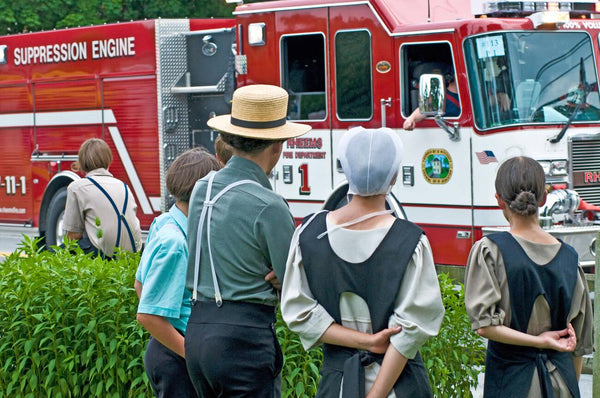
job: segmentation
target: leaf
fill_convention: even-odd
[[[28,340],[28,342],[27,340],[24,346],[25,352],[27,354],[29,354],[30,353],[34,343],[32,340]]]
[[[98,396],[99,397],[103,395],[102,393],[103,391],[104,385],[103,381],[101,381],[97,384],[96,389],[96,396]]]
[[[117,370],[117,374],[121,382],[124,382],[126,379],[125,371],[121,368],[118,368]]]
[[[304,386],[305,385],[301,382],[297,384],[295,390],[297,397],[302,397],[304,393],[305,389]]]

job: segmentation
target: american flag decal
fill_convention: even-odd
[[[487,164],[495,162],[498,162],[492,150],[484,150],[486,151],[476,152],[476,155],[481,165],[482,164]]]

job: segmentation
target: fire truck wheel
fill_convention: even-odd
[[[62,244],[64,236],[63,225],[63,219],[67,196],[67,188],[63,187],[56,192],[50,202],[47,215],[46,224],[46,243],[48,246]]]

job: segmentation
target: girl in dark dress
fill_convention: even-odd
[[[592,351],[592,329],[591,306],[584,274],[578,263],[578,255],[572,247],[558,240],[538,225],[538,207],[544,204],[546,197],[544,172],[538,162],[528,157],[516,157],[507,160],[499,167],[495,183],[497,203],[510,225],[510,231],[486,236],[476,243],[471,251],[465,275],[465,302],[473,329],[488,340],[484,394],[486,398],[501,397],[579,397],[578,380],[582,363],[582,356]]]

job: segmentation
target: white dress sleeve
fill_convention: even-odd
[[[431,248],[427,237],[423,235],[415,250],[411,259],[408,264],[396,298],[394,312],[389,320],[388,327],[402,326],[402,331],[389,339],[391,343],[399,353],[410,359],[414,358],[419,348],[431,337],[437,335],[441,326],[445,311],[442,300]]]

